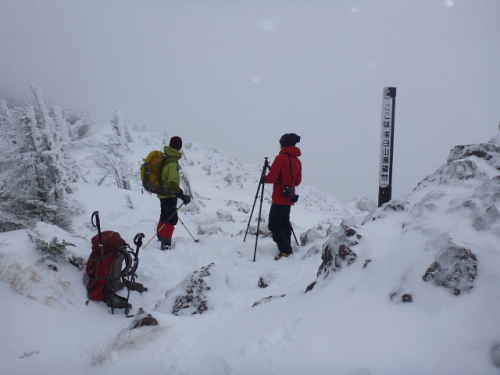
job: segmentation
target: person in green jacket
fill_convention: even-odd
[[[167,191],[166,195],[157,195],[160,200],[161,211],[157,229],[158,238],[161,242],[161,250],[170,250],[172,247],[172,239],[175,226],[178,222],[177,209],[177,198],[181,199],[184,204],[189,204],[191,200],[190,196],[184,194],[180,186],[179,161],[183,155],[180,151],[182,147],[182,139],[176,135],[170,139],[169,146],[164,146],[164,151],[166,158],[162,170],[162,177],[161,175],[162,186]]]

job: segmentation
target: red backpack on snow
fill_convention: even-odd
[[[103,244],[101,247],[99,234],[95,236],[91,239],[92,247],[92,251],[88,259],[84,281],[87,289],[89,299],[97,301],[106,301],[109,296],[109,291],[108,282],[113,276],[111,275],[115,258],[119,255],[118,252],[125,253],[127,252],[128,245],[118,232],[110,231],[105,231],[101,233]]]
[[[135,274],[138,264],[138,251],[142,243],[143,234],[141,233],[135,237],[134,242],[137,246],[136,252],[133,251],[119,233],[114,231],[107,231],[101,232],[98,213],[97,211],[92,214],[92,223],[98,228],[98,234],[91,238],[92,250],[87,262],[86,271],[83,280],[86,287],[89,300],[100,301],[104,301],[111,309],[113,313],[115,308],[124,308],[127,316],[131,306],[128,302],[128,296],[125,298],[115,293],[125,286],[130,290],[147,291],[142,284],[135,282]],[[96,220],[96,224],[94,224],[94,217]]]

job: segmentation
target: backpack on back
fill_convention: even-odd
[[[141,167],[141,178],[143,187],[148,193],[155,194],[166,195],[170,193],[168,189],[162,188],[161,181],[162,169],[166,158],[165,154],[161,151],[154,150],[149,153]]]

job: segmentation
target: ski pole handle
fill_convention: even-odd
[[[91,218],[91,222],[94,227],[99,227],[100,225],[99,217],[99,213],[98,211],[94,211],[92,214]]]
[[[134,238],[134,243],[136,246],[136,254],[138,254],[139,250],[139,249],[142,245],[142,239],[146,236],[142,233],[138,233]]]
[[[102,250],[103,244],[101,229],[100,224],[99,213],[98,211],[94,211],[91,217],[91,222],[94,227],[97,227],[100,242],[100,246]],[[95,218],[95,223],[94,221]]]

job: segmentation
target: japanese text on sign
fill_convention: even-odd
[[[390,164],[392,148],[392,135],[393,127],[392,129],[393,98],[384,95],[383,102],[382,113],[381,144],[380,142],[381,149],[380,156],[381,154],[379,174],[379,187],[388,187],[390,184],[391,162]]]

